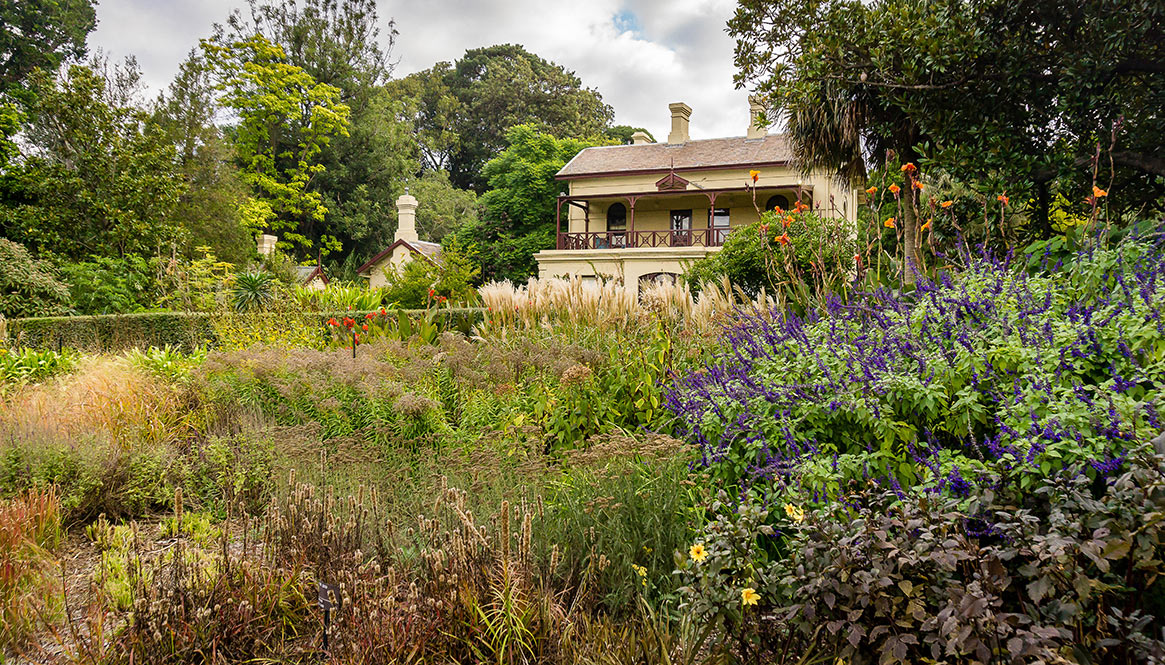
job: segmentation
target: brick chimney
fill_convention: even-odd
[[[419,240],[415,225],[415,213],[418,206],[418,200],[407,192],[396,200],[396,205],[398,213],[398,228],[395,234],[395,240],[404,240],[407,242],[415,242]]]
[[[682,144],[689,141],[689,119],[692,111],[691,107],[682,102],[677,102],[668,105],[671,113],[671,131],[668,137],[668,144]]]
[[[641,145],[646,144],[653,143],[649,135],[644,132],[638,131],[631,134],[632,144],[635,145]]]
[[[750,113],[750,123],[747,132],[746,139],[763,139],[767,134],[767,127],[762,127],[759,121],[759,117],[765,110],[758,96],[754,95],[749,97]]]

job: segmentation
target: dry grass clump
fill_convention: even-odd
[[[4,650],[17,649],[25,645],[41,618],[55,613],[59,605],[59,593],[55,584],[55,566],[51,551],[59,543],[61,531],[61,512],[60,499],[52,486],[28,491],[10,500],[0,500],[0,661]]]
[[[63,441],[97,437],[122,446],[138,443],[155,446],[171,441],[190,427],[189,403],[173,386],[136,369],[123,358],[88,357],[81,362],[77,371],[42,384],[27,387],[0,404],[0,432],[5,440],[24,439],[45,439]]]
[[[654,319],[661,319],[696,332],[706,332],[716,327],[720,319],[740,309],[771,310],[778,304],[763,292],[752,299],[725,281],[719,284],[705,284],[697,296],[685,285],[656,283],[643,287],[637,299],[619,280],[585,281],[578,276],[570,278],[532,279],[521,287],[508,281],[492,282],[481,287],[479,293],[488,310],[486,327],[503,331],[509,327],[530,328],[564,324],[605,328],[635,326]]]

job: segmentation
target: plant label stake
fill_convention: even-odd
[[[353,357],[355,360],[357,352],[357,333],[353,327],[353,346],[352,344]]]
[[[320,582],[318,585],[318,606],[323,610],[324,616],[324,627],[322,649],[325,654],[327,653],[329,648],[328,641],[328,636],[330,625],[330,613],[333,608],[338,610],[342,604],[340,593],[335,586]]]

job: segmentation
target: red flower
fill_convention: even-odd
[[[380,310],[380,315],[385,316],[386,316],[386,310],[383,306]]]
[[[435,291],[434,289],[430,289],[428,293],[429,298],[433,298],[435,295]]]
[[[331,326],[338,326],[339,322],[333,317],[328,320],[327,324]]]
[[[369,313],[365,315],[365,318],[366,320],[371,319],[375,316],[375,313]]]
[[[362,330],[366,332],[370,329],[369,328],[368,324],[363,324],[362,329]]]

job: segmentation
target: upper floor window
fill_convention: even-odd
[[[789,198],[785,195],[777,194],[769,198],[766,204],[766,210],[772,210],[779,207],[783,210],[789,210],[791,206]]]
[[[607,232],[625,231],[627,222],[627,210],[625,204],[616,202],[607,208]]]
[[[730,212],[728,208],[718,208],[713,210],[712,221],[712,241],[718,245],[723,243],[729,233],[730,221]]]

